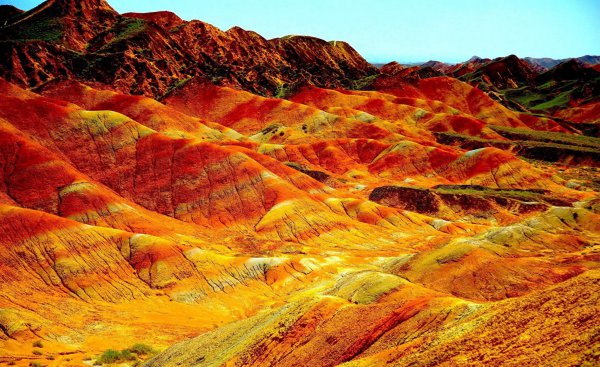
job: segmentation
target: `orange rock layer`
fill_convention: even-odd
[[[497,126],[528,133],[544,129],[577,140],[554,121],[512,112],[465,83],[443,77],[381,91],[354,91],[304,87],[286,101],[192,80],[162,101],[105,90],[73,81],[48,83],[34,93],[0,79],[0,351],[0,360],[25,365],[36,357],[28,346],[40,337],[47,346],[48,365],[80,363],[87,355],[95,359],[102,350],[141,342],[163,348],[191,337],[148,362],[148,366],[189,365],[306,365],[325,366],[408,365],[417,359],[427,365],[502,364],[499,355],[509,347],[510,366],[523,362],[523,355],[559,365],[576,365],[596,359],[594,332],[599,259],[600,208],[594,187],[563,175],[560,166],[524,161],[518,151],[490,146],[472,150],[442,143],[435,133],[451,133],[508,144],[514,141]],[[550,342],[539,348],[539,333],[551,333]]]

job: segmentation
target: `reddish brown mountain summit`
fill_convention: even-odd
[[[10,16],[0,30],[1,50],[0,76],[24,86],[33,87],[57,78],[73,78],[112,86],[123,92],[159,97],[192,76],[202,76],[220,83],[267,95],[281,95],[298,86],[309,84],[325,87],[350,87],[354,81],[376,73],[376,69],[367,62],[347,43],[335,41],[329,42],[306,36],[289,36],[268,41],[254,32],[235,27],[225,32],[200,21],[185,22],[172,13],[160,12],[145,14],[132,13],[119,15],[103,0],[50,0],[29,11]],[[6,9],[7,16],[15,11]],[[141,77],[130,77],[133,72]]]

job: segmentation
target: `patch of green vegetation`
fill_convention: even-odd
[[[279,98],[283,99],[287,97],[288,96],[290,92],[289,88],[287,88],[285,83],[280,83],[277,88],[276,92],[274,95],[275,98]]]
[[[137,358],[148,357],[154,355],[158,352],[150,346],[145,344],[137,343],[130,347],[131,348],[124,349],[120,351],[112,349],[109,349],[103,352],[94,363],[94,365],[103,365],[107,364],[120,363],[130,361],[135,361],[139,359]]]
[[[574,152],[587,153],[596,155],[600,153],[600,151],[596,148],[563,144],[555,143],[550,143],[534,141],[522,141],[517,143],[522,147],[535,148],[551,148],[561,150],[566,152],[569,151]]]
[[[454,194],[485,197],[500,197],[513,199],[523,201],[536,201],[543,198],[544,192],[540,190],[504,189],[498,189],[473,185],[441,185],[434,188],[435,192],[441,194]]]
[[[148,355],[156,354],[156,352],[151,346],[144,344],[138,343],[131,346],[128,350],[132,353],[133,353],[137,355],[150,356]]]
[[[542,89],[546,89],[551,88],[555,86],[556,86],[557,82],[553,80],[549,80],[548,82],[542,84],[537,88]]]
[[[546,100],[546,96],[542,94],[532,91],[528,89],[521,89],[517,90],[510,90],[505,93],[506,98],[513,100],[524,106],[529,107],[534,104],[538,104]]]
[[[372,75],[356,80],[352,81],[351,89],[356,90],[361,90],[371,85],[378,75]]]
[[[518,88],[501,90],[501,93],[506,99],[519,104],[532,111],[545,112],[550,112],[558,108],[564,108],[568,106],[568,102],[575,96],[579,100],[587,94],[583,91],[591,86],[592,88],[600,82],[593,80],[584,82],[576,80],[549,80],[537,86],[526,86]]]
[[[128,361],[135,359],[135,357],[127,350],[120,351],[109,349],[102,353],[98,359],[94,363],[94,365],[101,365],[114,363]]]
[[[40,40],[50,42],[59,42],[63,34],[62,24],[56,19],[45,18],[47,19],[41,19],[36,22],[31,23],[24,27],[16,27],[13,32],[13,39],[21,41],[26,40]]]
[[[32,361],[34,362],[31,362],[29,366],[32,367],[43,367],[41,363],[36,361]]]
[[[121,29],[117,36],[115,37],[115,41],[118,41],[126,39],[133,35],[137,34],[144,29],[146,25],[146,21],[141,19],[129,18],[125,18],[119,25]]]
[[[37,350],[33,350],[32,353],[33,355],[37,355],[38,356],[43,354],[41,351]]]
[[[533,110],[546,110],[557,107],[566,107],[570,99],[570,95],[572,94],[572,90],[568,90],[561,93],[552,99],[548,101],[535,105],[530,108]]]
[[[551,143],[562,145],[591,148],[600,149],[600,138],[574,134],[533,130],[492,125],[487,126],[503,136],[514,141],[518,139],[520,144],[529,141]]]
[[[107,44],[102,47],[103,50],[109,47],[114,44],[130,38],[136,35],[145,29],[147,22],[143,19],[129,18],[124,17],[121,21],[115,24],[111,30],[116,35]]]

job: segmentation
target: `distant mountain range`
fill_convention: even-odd
[[[538,70],[547,70],[563,62],[573,59],[585,65],[593,65],[600,64],[600,56],[586,55],[585,56],[559,59],[547,58],[538,58],[526,57],[521,58]],[[432,60],[425,62],[416,62],[402,63],[403,65],[410,66],[420,66],[424,67],[431,66],[437,66],[450,67],[455,65],[459,65],[480,60],[490,60],[492,59],[481,58],[477,56],[473,56],[467,61],[456,63],[449,63],[440,61]],[[380,67],[386,64],[384,63],[373,63],[374,66]]]
[[[600,56],[595,56],[588,55],[575,58],[556,59],[548,58],[537,58],[525,57],[524,60],[533,65],[537,65],[545,69],[549,69],[559,64],[569,60],[573,59],[585,65],[595,65],[600,63]]]
[[[600,56],[586,56],[564,60],[520,58],[514,55],[492,59],[486,59],[475,56],[462,63],[450,64],[432,60],[417,66],[402,65],[394,62],[378,67],[381,74],[374,82],[378,86],[396,84],[402,81],[409,82],[421,79],[439,76],[450,76],[466,82],[486,92],[493,98],[510,108],[520,111],[547,114],[552,115],[563,109],[562,116],[578,120],[576,116],[564,113],[569,108],[586,105],[587,107],[578,111],[586,116],[590,113],[595,114],[595,108],[589,107],[597,105],[600,92]]]
[[[536,68],[547,70],[563,62],[573,59],[587,65],[593,65],[600,64],[600,56],[585,55],[585,56],[570,58],[559,59],[547,58],[538,58],[526,57],[521,58]],[[409,66],[420,66],[424,67],[428,66],[443,65],[447,67],[484,59],[474,55],[472,58],[464,62],[455,63],[451,63],[433,60],[425,62],[401,62],[402,65]],[[387,63],[382,62],[373,63],[371,64],[379,68]]]

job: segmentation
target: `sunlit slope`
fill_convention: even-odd
[[[346,272],[309,298],[301,298],[273,312],[266,312],[174,346],[147,364],[151,366],[190,365],[227,365],[252,366],[313,364],[326,366],[347,365],[371,366],[382,365],[410,365],[411,361],[433,365],[467,365],[484,361],[488,365],[517,365],[526,361],[544,361],[553,365],[580,365],[586,361],[592,365],[598,358],[593,346],[598,302],[595,295],[598,284],[598,273],[597,266],[598,247],[597,204],[590,203],[587,207],[574,210],[554,209],[532,220],[518,225],[525,230],[509,227],[500,234],[494,230],[481,236],[487,243],[442,246],[436,249],[423,251],[418,255],[378,262],[379,271]],[[406,269],[414,269],[417,274],[426,274],[436,268],[441,268],[426,284],[412,278]],[[487,295],[504,301],[482,302],[481,295]],[[425,258],[432,260],[417,270],[414,266]],[[443,287],[444,281],[457,286],[452,289]],[[545,255],[531,257],[531,251]],[[564,225],[553,227],[562,220]],[[438,359],[443,353],[444,361]]]
[[[303,89],[289,100],[263,98],[243,91],[204,84],[190,84],[162,102],[95,88],[71,81],[50,83],[37,94],[0,80],[0,247],[0,290],[0,348],[20,366],[31,361],[31,341],[42,337],[56,366],[65,363],[65,350],[80,364],[87,353],[94,357],[104,350],[143,341],[163,348],[191,337],[201,336],[171,348],[152,361],[150,365],[341,365],[395,365],[415,350],[427,362],[431,348],[450,348],[457,363],[482,358],[496,364],[496,348],[470,332],[507,314],[517,315],[523,304],[537,305],[545,291],[557,295],[556,307],[562,307],[594,287],[598,263],[599,224],[597,191],[562,177],[562,169],[522,159],[514,152],[493,147],[470,149],[441,143],[436,134],[442,132],[505,142],[511,141],[513,130],[501,130],[461,104],[427,96],[398,97],[388,92]],[[572,340],[560,361],[577,364],[590,351],[592,318],[577,325],[549,314],[566,334],[557,335],[557,348]],[[501,332],[529,348],[535,345],[516,336],[548,328],[540,320],[521,325],[515,315]],[[586,300],[574,306],[574,313],[588,314],[594,305]],[[555,350],[552,346],[531,353],[542,359]],[[519,131],[536,131],[520,119]],[[580,337],[567,336],[567,330],[582,330]],[[460,350],[463,340],[471,349]]]
[[[206,226],[252,228],[272,239],[297,241],[301,238],[311,238],[330,231],[347,230],[354,225],[351,220],[331,211],[323,200],[330,196],[314,195],[320,191],[326,193],[324,185],[281,163],[270,161],[274,167],[271,171],[244,153],[242,148],[221,146],[192,139],[171,138],[112,111],[84,111],[73,105],[63,106],[56,102],[7,86],[4,115],[13,124],[42,142],[81,171],[109,187],[118,194],[148,209],[188,222]],[[278,231],[271,223],[290,221],[305,223],[292,231],[288,229]],[[9,110],[31,111],[25,121]],[[52,123],[45,117],[52,114],[57,117]],[[97,157],[97,161],[89,160],[90,155]],[[354,236],[362,237],[357,231]]]
[[[500,166],[505,164],[519,166],[525,163],[508,153],[503,153],[496,149],[485,149],[480,152],[470,152],[438,144],[435,132],[455,132],[497,141],[507,140],[489,127],[487,123],[468,114],[472,112],[468,107],[462,106],[465,112],[420,94],[421,99],[396,97],[385,93],[336,91],[307,87],[291,98],[294,103],[278,99],[267,99],[231,89],[192,81],[168,97],[165,102],[181,111],[198,116],[206,116],[226,125],[236,126],[263,144],[257,148],[259,152],[273,156],[282,161],[306,166],[306,170],[322,171],[329,175],[367,171],[367,176],[374,173],[383,178],[393,177],[399,181],[406,179],[416,179],[420,185],[460,183],[492,185],[510,187],[514,186],[540,187],[529,182],[542,179],[521,177],[505,178],[472,178],[473,175],[491,175],[488,171],[505,171]],[[361,126],[371,126],[371,132],[384,131],[376,136],[366,134],[350,120],[361,120]],[[499,114],[512,112],[482,94]],[[534,167],[521,169],[512,167],[509,172],[538,175]],[[469,94],[478,91],[466,84],[456,81]],[[358,157],[354,147],[359,147],[363,153],[368,146],[369,152]],[[329,124],[313,125],[317,119],[330,120]],[[527,127],[514,115],[515,126]],[[339,130],[337,126],[349,127],[349,133]],[[434,177],[429,184],[422,176]],[[504,116],[493,121],[505,121]],[[455,95],[465,92],[461,88]],[[468,161],[478,162],[476,167]]]
[[[416,85],[395,81],[385,82],[385,77],[380,83],[376,82],[374,86],[380,91],[399,97],[401,102],[403,98],[421,98],[438,101],[457,109],[489,124],[516,127],[529,127],[537,130],[564,131],[562,127],[552,120],[547,118],[541,118],[513,111],[495,101],[479,89],[451,77],[433,77],[435,78],[421,79]]]

